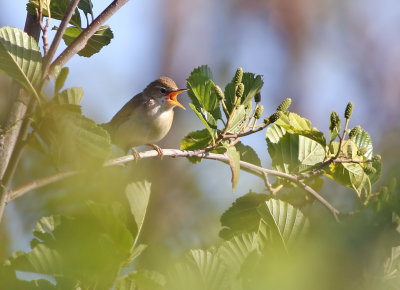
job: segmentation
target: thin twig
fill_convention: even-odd
[[[253,172],[260,177],[264,177],[264,174],[268,174],[286,179],[294,182],[300,186],[320,202],[337,218],[339,211],[313,189],[302,182],[297,176],[261,167],[244,161],[240,161],[241,168],[247,169]],[[34,190],[55,182],[75,175],[79,173],[79,171],[68,171],[59,173],[36,180],[24,185],[9,192],[7,202],[15,199],[30,191]],[[197,157],[199,158],[216,160],[224,162],[229,162],[229,158],[225,155],[206,152],[203,150],[189,151],[185,151],[174,149],[162,149],[163,156],[174,157]],[[134,161],[137,159],[132,155],[128,155],[106,161],[103,167],[108,167],[122,164]],[[139,153],[140,159],[159,157],[159,153],[155,150],[144,151]]]
[[[80,0],[72,0],[66,11],[54,38],[54,39],[51,44],[50,48],[48,52],[45,56],[43,60],[43,78],[44,80],[47,76],[49,71],[50,64],[55,54],[64,33],[71,19]]]
[[[54,69],[54,67],[58,65],[62,67],[66,62],[86,46],[86,44],[90,37],[94,35],[98,30],[102,24],[103,24],[114,14],[125,4],[130,0],[114,0],[86,29],[85,29],[65,50],[64,50],[50,66],[49,73],[51,74]]]

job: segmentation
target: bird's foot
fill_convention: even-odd
[[[163,158],[163,154],[162,149],[158,146],[154,144],[149,144],[151,143],[147,144],[146,145],[151,147],[155,149],[157,151],[158,155],[160,158],[161,161]]]
[[[135,161],[136,162],[140,160],[141,159],[140,155],[136,149],[132,147],[131,149],[133,157]]]

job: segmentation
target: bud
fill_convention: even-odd
[[[269,124],[270,122],[270,117],[265,117],[263,122],[265,123],[263,124]]]
[[[240,98],[243,96],[244,90],[244,85],[243,83],[239,83],[239,84],[236,91],[236,95],[239,99]]]
[[[214,87],[215,93],[216,93],[219,100],[223,100],[225,97],[221,89],[218,85],[215,85]]]
[[[339,123],[340,122],[340,118],[338,114],[334,111],[332,111],[330,117],[330,125],[329,129],[332,131]]]
[[[371,160],[371,161],[376,162],[382,161],[381,160],[381,155],[376,155],[372,157]]]
[[[261,100],[261,95],[262,94],[258,93],[256,94],[254,99],[256,103],[259,103]]]
[[[357,126],[353,128],[349,133],[349,137],[350,139],[354,138],[357,134],[359,134],[361,130],[361,127],[359,126]]]
[[[256,120],[260,119],[263,113],[264,108],[263,107],[261,104],[260,106],[256,107],[254,115],[254,117]]]
[[[376,169],[369,164],[369,165],[363,168],[364,172],[368,175],[376,173]]]
[[[270,123],[274,123],[281,117],[283,113],[280,111],[278,111],[274,113],[270,116],[269,115],[269,119]]]
[[[243,73],[243,69],[240,67],[239,67],[236,72],[234,78],[234,82],[235,86],[238,86],[242,81]]]
[[[277,107],[276,111],[286,111],[289,107],[290,106],[292,101],[291,98],[287,98]]]
[[[344,116],[345,116],[346,119],[350,119],[351,115],[352,115],[353,107],[353,103],[351,102],[349,102],[346,107]]]
[[[360,148],[357,152],[357,155],[360,156],[362,156],[366,154],[368,150],[366,147],[364,147]]]

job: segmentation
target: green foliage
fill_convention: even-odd
[[[0,28],[0,70],[15,80],[37,99],[37,101],[41,101],[40,93],[37,88],[41,80],[42,73],[41,69],[42,65],[42,60],[39,48],[35,40],[23,31],[17,28],[7,27],[8,26]]]
[[[101,26],[97,32],[88,40],[84,48],[78,52],[78,55],[86,57],[89,57],[98,52],[105,46],[109,44],[111,40],[114,36],[109,26]],[[66,45],[69,45],[82,33],[83,29],[79,27],[68,27],[65,32],[63,36],[64,41]]]
[[[56,66],[54,74],[55,75],[55,79],[54,94],[55,95],[63,88],[64,84],[69,72],[69,68],[67,67],[60,68],[59,66]]]
[[[232,186],[232,191],[234,192],[236,188],[238,180],[239,180],[240,168],[240,155],[235,146],[229,145],[225,145],[227,155],[229,159],[229,164],[232,174],[232,180],[231,178]]]
[[[65,104],[50,105],[43,111],[43,115],[36,125],[37,132],[47,145],[55,163],[59,167],[67,164],[75,168],[101,166],[106,159],[110,156],[111,150],[110,138],[108,132],[103,129],[92,120],[87,118],[81,114],[80,107],[76,105]],[[56,98],[58,102],[69,102],[67,93]],[[74,90],[69,91],[72,100],[79,99],[79,95],[75,94],[80,89]]]
[[[76,87],[72,87],[74,88],[69,88],[65,90],[64,90],[55,96],[54,100],[57,104],[64,105],[80,105],[80,103],[83,97],[84,93],[82,88]]]

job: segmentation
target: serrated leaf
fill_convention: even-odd
[[[84,167],[101,166],[105,160],[109,157],[111,150],[110,137],[107,131],[97,125],[94,121],[83,116],[80,111],[80,107],[75,105],[50,105],[44,112],[44,116],[37,129],[39,134],[51,150],[53,158],[58,167],[65,164],[71,165],[76,168]]]
[[[130,206],[131,212],[134,217],[138,230],[136,235],[134,244],[136,244],[143,225],[145,216],[147,209],[150,197],[151,189],[151,183],[147,181],[142,182],[137,182],[131,183],[127,186],[126,190],[126,194]]]
[[[189,105],[191,108],[193,110],[204,125],[209,133],[213,143],[214,145],[215,139],[215,135],[217,127],[216,128],[217,123],[215,119],[209,114],[206,114],[209,112],[204,112],[204,110],[202,115],[201,111],[200,113],[197,109],[194,104],[189,104]],[[203,116],[203,114],[205,115],[208,117]],[[208,118],[208,119],[205,118],[209,117]]]
[[[54,94],[56,94],[62,89],[64,85],[69,72],[69,68],[68,67],[64,67],[59,70],[60,71],[55,72],[55,81]]]
[[[243,105],[239,105],[235,111],[231,122],[227,132],[230,134],[235,134],[241,132],[242,130],[246,125],[247,124],[245,116],[246,116],[245,106]]]
[[[183,138],[181,142],[180,149],[183,150],[197,150],[206,148],[206,147],[212,143],[212,139],[207,129],[202,129],[204,130],[195,131],[190,133]],[[201,161],[202,159],[200,158],[190,157],[187,159],[193,163],[197,163]]]
[[[97,32],[87,41],[86,45],[83,49],[78,52],[78,55],[85,57],[89,57],[96,53],[98,53],[104,46],[108,45],[113,37],[113,34],[109,26],[101,26]],[[63,38],[66,45],[69,45],[82,33],[83,29],[78,27],[68,27],[65,31]]]
[[[146,270],[133,271],[133,272],[129,274],[118,278],[116,283],[115,290],[151,290],[164,289],[165,283],[166,285],[166,280],[164,276],[158,272]]]
[[[56,95],[55,100],[56,103],[59,104],[79,105],[83,97],[84,93],[82,88],[78,87],[72,87],[74,88],[69,88]]]
[[[270,229],[271,233],[270,239],[275,243],[279,244],[287,251],[294,242],[305,232],[309,225],[309,221],[305,217],[302,212],[291,205],[285,202],[275,199],[270,199],[258,207],[257,210],[263,220]]]
[[[358,149],[364,148],[368,149],[367,150],[363,156],[367,159],[371,159],[373,154],[373,147],[372,142],[370,136],[365,130],[361,129],[359,133],[358,134],[354,136],[353,141],[356,145]]]
[[[220,256],[221,260],[229,271],[231,275],[236,276],[239,274],[241,266],[244,261],[250,253],[259,249],[258,237],[256,233],[252,232],[253,233],[246,233],[239,235],[235,236],[231,239],[229,241],[225,241],[218,249],[218,255]]]
[[[298,159],[302,165],[308,165],[312,166],[318,163],[323,162],[326,154],[323,146],[315,141],[309,138],[308,138],[301,135],[299,137],[299,146]]]
[[[234,146],[228,145],[225,146],[226,150],[226,153],[229,159],[228,163],[230,167],[232,175],[231,181],[232,183],[232,192],[234,192],[236,188],[240,173],[240,155],[239,153]]]
[[[212,80],[213,80],[213,75],[211,69],[207,66],[209,65],[201,65],[193,70],[191,74],[197,74],[197,73],[205,76]]]
[[[191,250],[186,256],[185,261],[176,265],[174,270],[171,273],[168,280],[167,288],[176,290],[187,289],[198,290],[196,289],[218,290],[223,289],[226,284],[226,275],[228,274],[225,267],[219,258],[217,254],[204,250]]]
[[[0,29],[0,70],[15,80],[21,85],[40,102],[40,93],[37,88],[41,80],[42,68],[42,57],[37,42],[25,32],[19,29],[6,26],[1,28]]]
[[[242,98],[244,99],[241,103],[245,105],[253,99],[256,94],[260,92],[262,87],[264,83],[261,76],[246,72],[245,74],[244,72],[242,79],[242,84],[243,82],[245,88],[244,93]]]
[[[219,234],[223,239],[227,240],[231,239],[234,235],[258,230],[259,225],[260,217],[257,211],[258,206],[269,198],[266,194],[261,194],[250,192],[235,200],[231,207],[223,213],[220,219],[221,223],[222,229]]]
[[[70,1],[68,0],[60,0],[54,1],[50,1],[50,6],[51,18],[59,20],[62,20],[69,5],[70,5]],[[27,5],[27,10],[30,14],[35,15],[36,15],[36,11],[35,8],[39,10],[39,1],[41,0],[30,0],[28,4]],[[81,20],[80,15],[78,11],[78,9],[76,9],[69,23],[75,26],[80,27],[81,27]],[[49,13],[48,14],[47,8],[42,6],[42,10],[43,16],[48,17]]]
[[[257,154],[253,148],[247,145],[245,145],[241,142],[239,142],[235,145],[236,149],[240,152],[240,158],[241,160],[249,163],[254,164],[258,166],[261,166],[261,162]]]
[[[187,79],[187,88],[189,88],[188,94],[196,108],[199,111],[203,110],[209,113],[216,120],[221,118],[220,110],[219,105],[219,100],[214,90],[215,85],[211,78],[210,79],[211,72],[207,66],[201,66],[203,67],[196,68]]]

